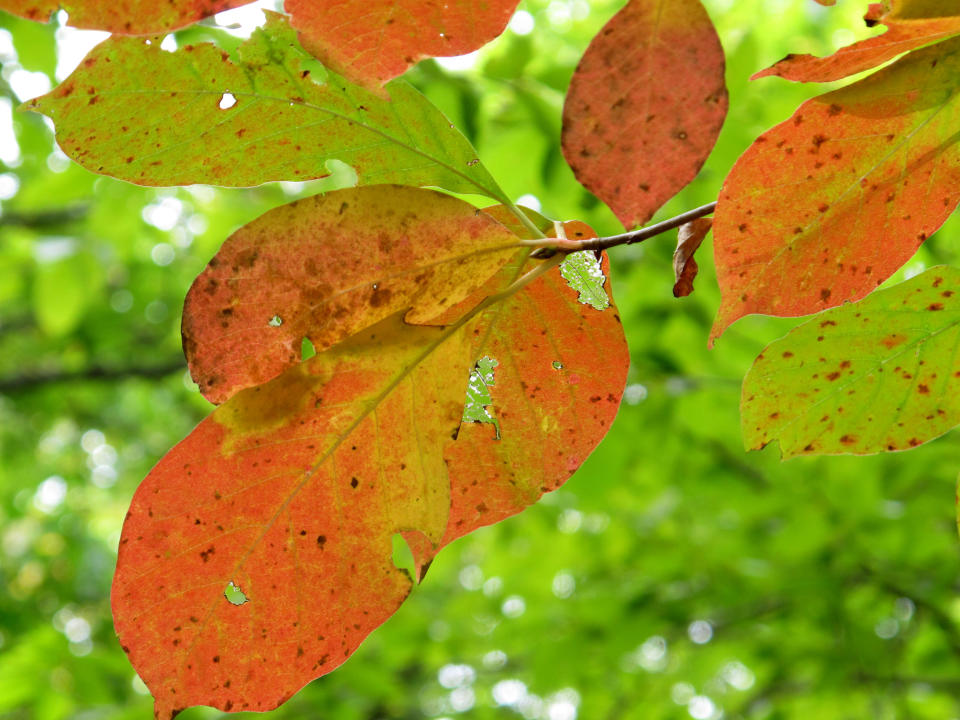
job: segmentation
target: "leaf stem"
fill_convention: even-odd
[[[527,214],[520,209],[517,205],[512,202],[508,201],[505,205],[509,211],[517,217],[521,222],[532,234],[532,238],[545,238],[546,236],[541,230],[531,219]]]

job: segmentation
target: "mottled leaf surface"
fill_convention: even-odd
[[[238,390],[266,382],[300,361],[301,340],[307,336],[318,352],[396,312],[408,309],[407,322],[428,322],[472,293],[518,252],[520,239],[498,222],[461,200],[429,190],[397,186],[373,186],[341,190],[301,200],[272,210],[233,234],[189,289],[182,321],[184,349],[192,375],[207,399],[219,404]]]
[[[934,3],[927,0],[893,0],[888,11],[884,11],[881,4],[873,4],[866,18],[869,24],[883,23],[889,28],[884,34],[854,43],[826,57],[818,57],[808,54],[790,55],[769,68],[756,74],[754,78],[776,75],[791,80],[805,82],[831,82],[873,68],[903,53],[960,34],[960,0],[938,0]]]
[[[389,86],[391,100],[383,99],[328,72],[301,50],[284,17],[270,12],[267,26],[254,32],[234,60],[211,44],[186,45],[171,54],[147,39],[114,37],[98,45],[68,79],[47,95],[27,104],[51,117],[57,126],[57,141],[65,153],[89,170],[145,185],[175,185],[201,183],[228,186],[250,186],[273,180],[305,180],[330,174],[325,164],[334,158],[354,167],[360,184],[392,183],[439,186],[458,192],[482,194],[502,201],[504,196],[467,141],[434,106],[409,85],[399,80]]]
[[[355,82],[368,86],[381,84],[402,73],[423,57],[460,55],[476,50],[503,32],[517,4],[518,0],[391,0],[342,0],[319,2],[315,0],[286,0],[285,7],[292,16],[292,23],[300,32],[300,38],[305,48],[334,70]]]
[[[573,76],[563,111],[562,151],[579,181],[608,205],[627,228],[646,222],[665,201],[693,180],[715,144],[726,113],[728,99],[724,76],[724,55],[714,27],[699,0],[630,0],[591,42]]]
[[[960,423],[960,269],[940,265],[890,289],[875,292],[861,301],[821,313],[766,348],[744,379],[741,409],[744,438],[747,449],[757,449],[776,439],[785,458],[800,454],[861,454],[909,449],[937,437]]]
[[[428,545],[439,542],[445,531],[450,499],[442,449],[460,424],[472,348],[468,332],[406,325],[397,314],[296,367],[267,384],[245,390],[232,397],[163,458],[136,491],[122,534],[112,596],[116,631],[137,672],[153,693],[159,720],[168,720],[178,709],[203,703],[224,710],[265,710],[276,707],[308,681],[337,667],[408,596],[412,578],[392,564],[392,535],[402,531],[420,533]],[[247,600],[239,602],[224,595],[230,582]]]
[[[181,28],[221,11],[247,4],[252,0],[130,0],[123,3],[113,3],[100,0],[0,0],[0,9],[34,21],[47,22],[58,9],[67,10],[70,25],[79,28],[104,30],[112,33],[133,35],[159,33]]]
[[[960,152],[956,144],[960,107],[960,40],[954,39],[910,54],[894,64],[853,85],[806,102],[788,120],[760,136],[735,165],[721,191],[714,221],[714,251],[722,300],[712,333],[714,340],[734,320],[751,313],[792,316],[808,314],[863,297],[899,268],[953,211],[960,199]]]

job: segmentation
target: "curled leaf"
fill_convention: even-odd
[[[724,77],[724,54],[713,25],[699,0],[630,0],[591,42],[573,76],[563,111],[562,151],[579,181],[608,205],[627,228],[646,222],[665,201],[693,180],[715,144],[727,110],[728,98]]]
[[[960,423],[960,361],[955,350],[960,342],[960,270],[940,265],[901,284],[873,293],[863,300],[822,313],[765,348],[744,379],[741,410],[745,447],[755,450],[776,439],[785,458],[800,454],[862,454],[909,449],[937,437]]]
[[[693,291],[693,284],[698,272],[698,266],[694,258],[695,253],[712,226],[712,218],[698,218],[680,226],[678,233],[678,244],[673,256],[673,264],[675,276],[675,284],[673,290],[674,297],[684,297],[690,295]]]

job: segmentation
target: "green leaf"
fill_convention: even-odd
[[[960,422],[960,269],[940,265],[890,289],[875,292],[862,301],[822,313],[766,348],[744,379],[741,408],[744,439],[747,449],[759,449],[776,438],[785,458],[800,454],[861,454],[908,449],[940,436]]]
[[[143,185],[179,185],[202,183],[226,186],[249,186],[275,180],[305,180],[328,176],[327,162],[337,159],[355,168],[359,184],[391,183],[438,186],[455,192],[481,194],[504,202],[508,201],[463,135],[417,91],[401,80],[388,84],[389,100],[342,80],[304,53],[283,16],[270,12],[267,24],[239,48],[236,59],[211,44],[186,45],[175,52],[165,52],[151,39],[114,37],[93,49],[76,72],[50,94],[29,102],[28,106],[50,116],[57,125],[57,139],[64,152],[88,169]]]
[[[74,330],[83,318],[93,294],[94,284],[99,285],[98,269],[94,260],[86,254],[77,254],[52,262],[37,265],[33,288],[33,309],[38,324],[45,333],[52,336],[62,336]]]

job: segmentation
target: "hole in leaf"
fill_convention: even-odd
[[[242,605],[249,601],[249,598],[244,594],[240,588],[231,581],[227,585],[224,591],[224,596],[232,605]]]
[[[552,364],[553,369],[559,370],[564,368],[562,362],[558,361],[553,361]]]
[[[603,310],[610,306],[610,300],[604,288],[605,278],[599,261],[592,251],[583,251],[569,254],[561,265],[561,273],[571,287],[579,293],[578,299],[581,303],[589,305],[597,310]]]
[[[316,355],[315,347],[308,337],[303,337],[301,344],[301,361],[305,361]]]
[[[224,92],[219,102],[219,107],[224,110],[229,109],[236,105],[237,101],[234,95],[229,92]]]
[[[395,533],[392,537],[392,562],[397,568],[406,573],[412,579],[416,578],[416,570],[414,557],[412,551],[402,533]]]
[[[278,327],[282,325],[283,321],[280,316],[275,314],[269,321],[268,325],[272,327]]]
[[[168,52],[175,52],[178,48],[178,44],[175,36],[172,32],[171,34],[166,35],[160,45],[161,50]]]
[[[492,399],[489,388],[495,385],[494,370],[498,365],[498,361],[486,356],[478,360],[470,375],[462,420],[466,422],[487,423],[494,424],[496,431],[496,439],[500,439],[501,435],[499,422],[490,411],[492,404]]]

